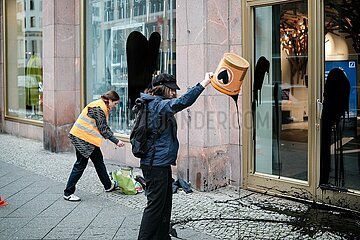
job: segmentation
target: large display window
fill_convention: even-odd
[[[175,46],[175,16],[176,0],[93,0],[85,2],[85,76],[84,80],[86,100],[87,103],[99,98],[105,92],[111,89],[116,91],[120,96],[120,103],[111,113],[109,119],[109,124],[115,132],[126,135],[130,135],[133,117],[131,111],[132,104],[129,100],[127,70],[126,47],[127,36],[133,31],[137,31],[142,32],[148,39],[152,32],[159,32],[161,36],[158,71],[172,74],[176,74],[175,55],[176,51]]]
[[[34,120],[41,123],[43,119],[43,90],[42,41],[43,37],[42,30],[42,0],[16,0],[4,0],[6,30],[5,34],[6,50],[5,60],[6,68],[6,116],[21,119]]]
[[[256,7],[254,16],[255,28],[255,56],[256,60],[253,92],[254,100],[253,106],[254,126],[254,170],[259,173],[274,175],[280,178],[284,177],[307,181],[308,177],[308,75],[307,71],[308,51],[308,27],[307,4],[306,0],[270,6]]]

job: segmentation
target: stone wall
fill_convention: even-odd
[[[233,99],[209,86],[190,109],[177,114],[179,132],[178,133],[181,146],[179,154],[177,171],[179,177],[189,180],[196,189],[205,191],[212,190],[230,183],[238,185],[240,176],[240,159],[241,146],[239,146],[239,132],[236,105]],[[214,72],[225,52],[233,52],[240,55],[242,50],[241,29],[241,5],[239,1],[232,0],[200,1],[184,1],[177,1],[176,23],[177,29],[177,79],[182,90],[180,94],[190,87],[203,79],[204,73],[210,71]],[[241,95],[238,100],[238,107],[241,112]]]

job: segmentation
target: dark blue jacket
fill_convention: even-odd
[[[176,165],[177,154],[179,148],[179,144],[177,136],[177,126],[174,114],[192,105],[205,88],[202,85],[199,84],[189,89],[185,94],[178,98],[170,99],[164,99],[159,96],[154,96],[142,93],[141,92],[141,97],[150,103],[148,103],[149,119],[149,126],[156,135],[156,131],[162,127],[165,129],[155,141],[145,157],[141,159],[140,164],[150,166],[151,159],[153,158],[153,166],[165,166]]]

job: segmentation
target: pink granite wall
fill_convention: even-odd
[[[43,34],[44,38],[43,42],[44,52],[43,64],[44,74],[44,124],[43,128],[44,140],[44,148],[51,151],[56,152],[67,151],[72,149],[67,136],[79,110],[80,94],[80,60],[80,36],[79,1],[69,0],[56,1],[56,0],[43,1]]]
[[[181,146],[179,154],[177,171],[179,177],[188,178],[197,189],[205,191],[212,190],[229,183],[238,185],[240,175],[241,147],[239,143],[239,129],[237,123],[236,105],[233,99],[219,92],[210,85],[204,92],[194,105],[188,111],[184,111],[178,114],[179,133],[178,133]],[[233,52],[241,55],[242,42],[241,37],[241,3],[235,0],[195,1],[179,1],[177,4],[177,78],[183,91],[188,87],[203,79],[205,71],[214,71],[225,52]],[[238,101],[239,107],[241,113],[241,95]]]

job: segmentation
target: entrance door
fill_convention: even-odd
[[[270,191],[279,194],[298,196],[308,199],[312,199],[312,191],[310,191],[310,177],[313,169],[309,169],[310,161],[309,153],[313,148],[310,144],[309,104],[311,106],[310,86],[308,70],[308,0],[286,2],[282,1],[277,4],[253,6],[251,12],[253,37],[250,44],[253,48],[251,55],[253,59],[254,72],[251,82],[250,90],[252,127],[249,133],[253,142],[248,143],[252,146],[250,155],[252,160],[247,173],[247,187],[265,191]]]
[[[308,28],[307,5],[306,1],[255,8],[255,56],[256,62],[253,88],[254,142],[255,172],[273,175],[279,178],[284,177],[306,181],[308,180],[308,78],[307,70],[308,50]]]
[[[322,96],[323,108],[321,118],[321,136],[320,169],[320,188],[323,190],[329,190],[351,194],[358,194],[360,189],[360,132],[359,91],[360,38],[360,30],[356,22],[360,22],[360,17],[359,13],[360,5],[359,1],[324,0],[324,29],[323,38],[325,47],[324,50],[324,80],[322,90]]]
[[[252,74],[243,85],[243,102],[250,113],[244,115],[243,141],[244,151],[244,186],[249,189],[280,195],[292,196],[353,209],[360,210],[360,125],[359,97],[360,29],[356,23],[360,21],[358,12],[360,2],[354,0],[350,1],[334,0],[310,1],[305,0],[295,1],[272,1],[271,6],[263,1],[251,0],[243,4],[245,20],[244,39],[244,54],[251,62]]]

